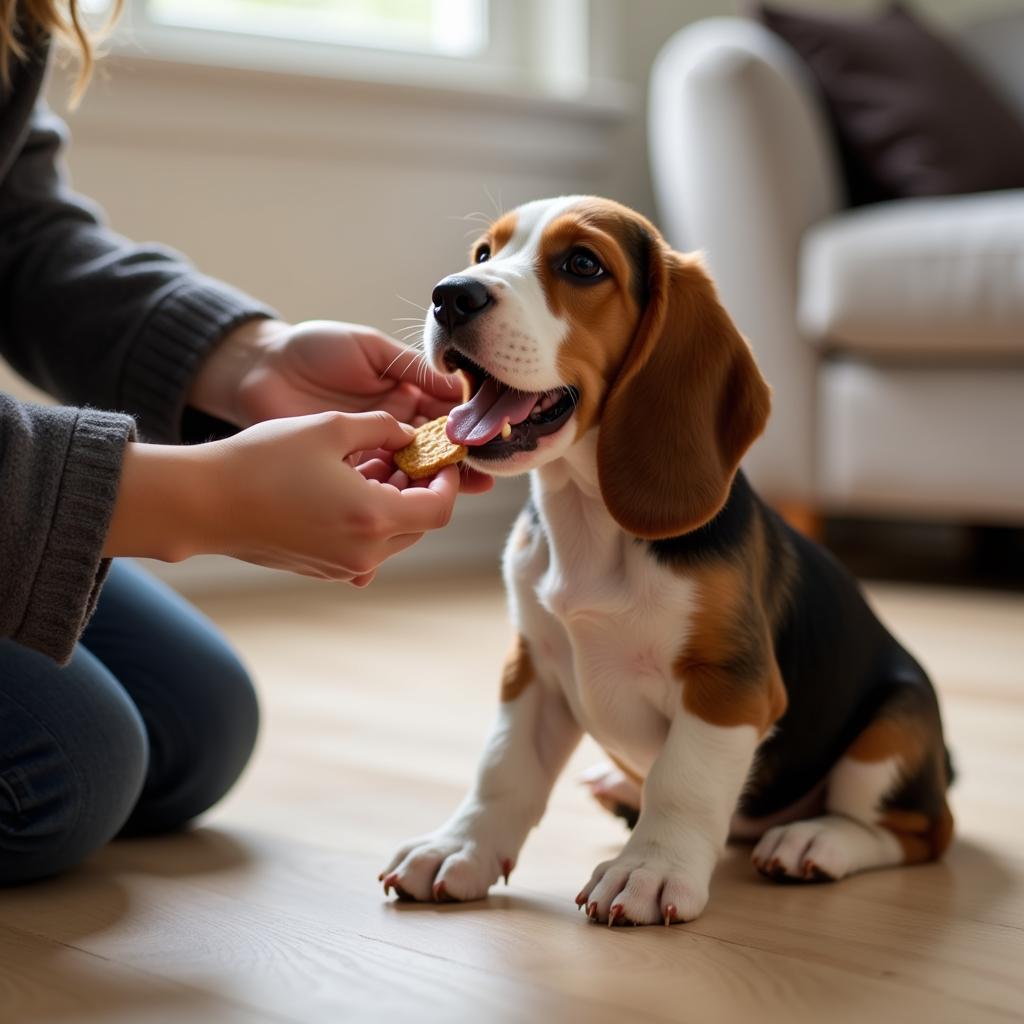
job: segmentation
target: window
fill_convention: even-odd
[[[143,0],[145,19],[155,26],[208,29],[281,38],[463,56],[480,53],[486,42],[486,0]]]
[[[309,75],[416,85],[437,85],[491,92],[506,90],[567,96],[583,94],[590,82],[589,0],[124,0],[124,12],[110,45],[115,52],[131,56]],[[83,9],[100,24],[112,0],[80,0]]]

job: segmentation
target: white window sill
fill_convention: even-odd
[[[194,52],[179,54],[167,50],[143,56],[114,52],[103,61],[80,109],[69,114],[78,146],[96,142],[132,148],[165,148],[209,154],[244,152],[260,158],[302,153],[329,159],[409,160],[462,169],[502,168],[510,173],[566,173],[581,179],[609,162],[617,130],[638,105],[629,89],[615,85],[594,88],[582,99],[549,94],[527,83],[475,78],[464,81],[436,77],[400,80],[379,73],[376,78],[340,64],[326,74],[312,64],[290,69],[227,65],[222,58],[213,63]],[[51,90],[51,100],[59,108],[68,91],[59,80]]]
[[[462,109],[468,106],[613,122],[622,120],[636,109],[638,100],[634,86],[613,80],[569,84],[540,81],[515,66],[415,53],[236,36],[227,33],[162,31],[135,32],[130,38],[114,40],[107,65],[125,70],[134,78],[171,75],[176,77],[201,74],[210,85],[234,80],[247,83],[255,89],[273,88],[289,78],[339,95],[398,100]]]

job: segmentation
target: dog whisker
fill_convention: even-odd
[[[385,368],[380,374],[379,379],[383,380],[397,362],[404,356],[408,355],[411,361],[410,364],[423,358],[421,354],[411,348],[407,348],[398,353]],[[408,366],[401,372],[400,379],[407,372],[409,367]]]
[[[493,218],[489,215],[479,211],[475,211],[459,216],[454,216],[449,219],[468,221],[477,220],[489,224]]]
[[[486,185],[483,185],[484,191],[487,197],[495,209],[497,218],[500,218],[504,213],[500,199],[501,193],[499,188],[498,195],[500,197],[496,200],[494,196]]]
[[[430,312],[429,308],[400,295],[396,295],[398,299],[418,309],[426,315]]]

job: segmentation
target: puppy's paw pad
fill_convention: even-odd
[[[578,903],[586,905],[589,920],[616,925],[632,924],[636,925],[669,924],[692,920],[698,917],[707,903],[709,879],[684,865],[672,863],[666,859],[646,858],[620,858],[600,865],[577,899]]]
[[[623,811],[637,812],[640,806],[641,792],[639,785],[610,763],[605,762],[594,766],[580,776],[579,781],[604,808],[614,814],[623,815]]]
[[[511,859],[502,857],[485,845],[460,837],[436,835],[406,844],[392,860],[391,864],[381,877],[386,894],[393,890],[400,899],[442,902],[468,901],[483,898],[499,876],[511,869]]]
[[[756,846],[751,857],[754,867],[763,875],[777,881],[817,882],[838,880],[850,872],[849,858],[843,842],[844,836],[826,819],[797,822],[769,829]]]

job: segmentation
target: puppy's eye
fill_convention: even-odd
[[[589,250],[582,248],[572,250],[561,267],[564,272],[576,277],[593,280],[602,276],[606,273],[598,258]]]
[[[486,244],[482,244],[476,251],[474,262],[479,264],[485,262],[490,258],[491,254],[490,246]]]

